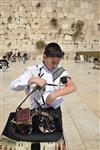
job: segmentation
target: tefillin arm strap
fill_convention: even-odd
[[[53,82],[66,70],[62,67],[59,68],[52,74],[53,78]],[[59,85],[47,83],[47,85],[52,86],[57,86]]]
[[[53,81],[54,81],[66,70],[62,67],[58,68],[53,74]]]
[[[59,68],[52,74],[53,78],[53,82],[66,70],[62,67]],[[42,68],[41,67],[38,74],[39,78],[41,76],[41,72]],[[58,85],[52,84],[48,84],[46,85],[56,86]]]

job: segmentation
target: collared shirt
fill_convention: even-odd
[[[33,76],[37,77],[42,75],[42,77],[40,78],[46,79],[47,83],[58,85],[59,86],[53,86],[47,85],[40,90],[35,91],[30,97],[31,101],[31,107],[33,108],[37,107],[37,105],[34,99],[35,97],[36,101],[38,98],[38,102],[39,102],[41,106],[45,107],[49,107],[45,104],[44,106],[44,103],[45,101],[46,103],[46,100],[47,96],[51,93],[56,89],[60,88],[60,78],[64,76],[68,76],[68,72],[66,71],[64,71],[54,82],[53,79],[53,72],[60,67],[62,66],[58,66],[55,70],[52,71],[48,70],[48,69],[43,63],[41,64],[36,66],[36,65],[31,66],[27,67],[26,68],[25,70],[18,78],[11,82],[11,89],[15,90],[16,91],[24,90],[27,89],[28,80]],[[63,100],[63,97],[61,96],[57,98],[56,98],[52,105],[52,107],[57,108],[59,107]],[[29,89],[32,90],[32,87]],[[44,101],[43,103],[43,98],[44,100]]]

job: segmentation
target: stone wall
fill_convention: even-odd
[[[11,50],[16,51],[26,51],[33,52],[37,51],[36,44],[36,42],[40,40],[45,41],[45,43],[48,43],[54,41],[54,42],[58,42],[67,54],[74,53],[78,50],[100,50],[100,0],[42,0],[44,1],[38,0],[0,0],[0,11],[1,9],[0,18],[0,52],[2,55],[6,52]],[[83,21],[83,26],[78,26],[81,25],[76,23],[79,23]]]

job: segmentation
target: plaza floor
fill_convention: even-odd
[[[99,150],[100,148],[100,121],[99,123],[100,115],[100,70],[98,69],[93,69],[93,64],[88,62],[82,63],[76,63],[72,60],[63,60],[62,63],[64,67],[69,69],[68,70],[69,74],[74,82],[77,88],[77,91],[71,94],[64,97],[64,102],[62,103],[63,121],[64,130],[65,138],[67,145],[67,149],[70,150]],[[32,59],[31,61],[27,61],[26,64],[18,63],[19,62],[14,63],[10,63],[10,68],[5,72],[4,73],[1,69],[0,72],[0,102],[0,135],[5,125],[10,112],[15,110],[18,105],[23,99],[25,95],[24,91],[19,92],[11,91],[10,86],[10,82],[17,77],[20,73],[24,71],[25,67],[26,66],[31,65],[35,63]],[[25,104],[28,105],[28,102]]]

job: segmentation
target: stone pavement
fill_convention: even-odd
[[[100,146],[100,131],[99,127],[100,127],[99,123],[100,115],[100,70],[96,69],[93,69],[93,64],[85,62],[86,63],[76,63],[72,60],[63,60],[63,64],[67,69],[68,67],[68,71],[77,87],[77,91],[76,92],[71,94],[64,97],[64,101],[62,105],[63,116],[64,128],[64,132],[68,150],[99,150]],[[10,68],[5,72],[0,71],[0,92],[1,90],[0,99],[0,133],[1,133],[5,125],[5,124],[10,112],[15,110],[17,106],[22,100],[25,96],[24,90],[23,92],[19,92],[11,91],[9,86],[10,82],[14,79],[24,70],[25,66],[30,65],[31,65],[36,62],[30,61],[29,60],[26,64],[18,63],[12,63],[10,64]],[[29,105],[28,101],[25,105]]]

